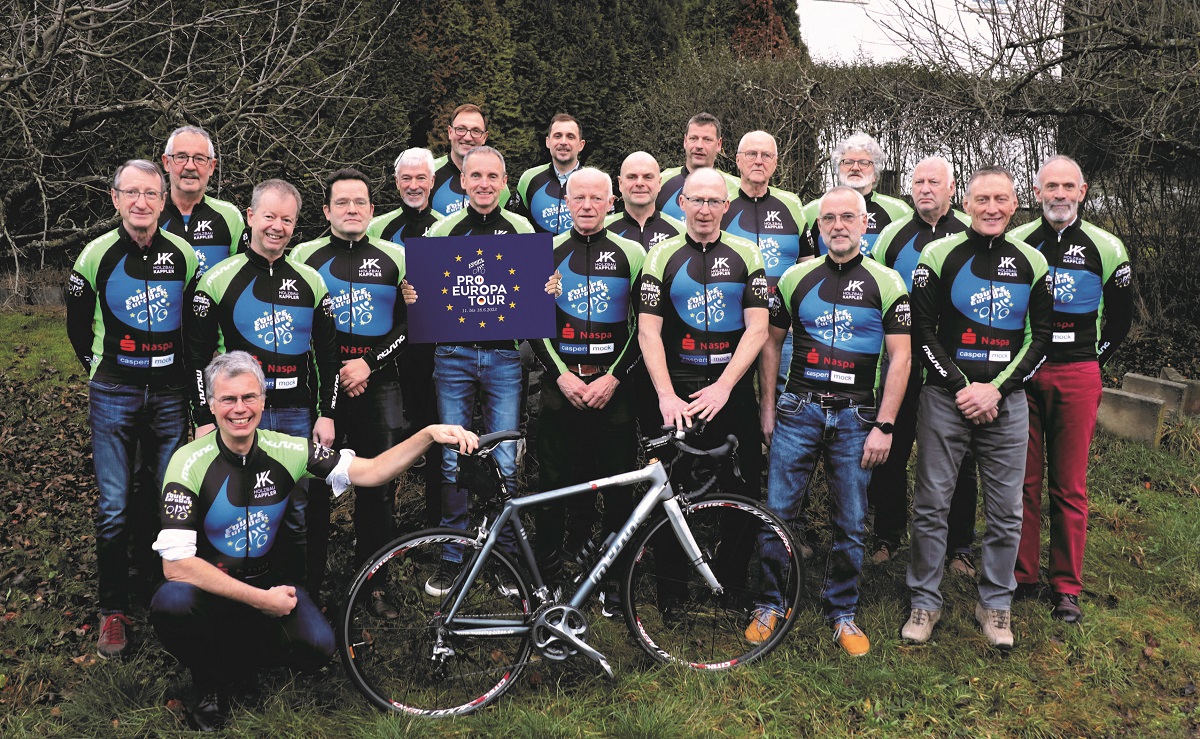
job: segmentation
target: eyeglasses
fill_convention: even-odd
[[[860,168],[867,168],[875,166],[873,160],[869,159],[842,159],[840,162],[840,166],[848,168],[857,164]]]
[[[832,226],[835,222],[852,223],[862,218],[864,214],[848,213],[838,214],[823,214],[818,219],[821,225],[827,226]]]
[[[135,202],[140,198],[144,197],[147,203],[153,204],[159,202],[163,195],[161,191],[151,190],[147,191],[131,190],[116,190],[124,200],[131,202]]]
[[[729,201],[723,198],[703,198],[693,197],[685,195],[681,195],[681,197],[699,209],[706,206],[712,209],[717,209]]]
[[[487,132],[487,130],[478,128],[470,128],[463,126],[452,126],[453,133],[462,138],[468,134],[475,138],[483,137]]]
[[[332,204],[335,208],[342,209],[348,208],[352,204],[358,208],[367,208],[370,204],[370,200],[363,198],[350,199],[346,198],[340,198],[332,202]]]
[[[239,402],[248,407],[256,406],[262,401],[263,396],[258,393],[251,393],[240,396],[234,395],[216,398],[216,403],[223,408],[234,408]]]
[[[199,154],[195,155],[190,155],[181,153],[170,154],[170,158],[176,165],[185,165],[190,159],[198,167],[202,167],[208,164],[213,158],[206,155]]]
[[[768,151],[743,151],[737,153],[751,160],[760,159],[764,161],[771,161],[776,158],[776,154]]]

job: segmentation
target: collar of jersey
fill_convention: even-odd
[[[411,221],[415,221],[425,217],[431,212],[432,206],[430,201],[424,209],[418,209],[410,207],[405,203],[401,202],[401,210],[406,219]]]
[[[255,459],[259,452],[259,439],[260,429],[256,429],[250,450],[244,457],[234,452],[227,447],[224,442],[219,429],[212,432],[216,434],[216,442],[221,456],[231,463],[238,466],[245,466],[251,461]]]
[[[766,192],[761,196],[749,196],[739,185],[738,194],[738,198],[752,202],[760,202],[769,198],[771,194],[771,189],[768,185]]]
[[[118,224],[119,242],[126,251],[132,254],[141,254],[158,251],[168,244],[163,236],[162,228],[156,228],[152,237],[151,243],[144,250],[134,241],[132,237],[125,228],[123,223]]]
[[[724,235],[724,231],[720,231],[717,238],[705,245],[702,245],[694,239],[690,234],[685,231],[685,242],[692,248],[697,251],[710,251],[718,246],[722,243],[722,239]]]
[[[365,235],[357,241],[350,241],[339,238],[331,234],[328,238],[331,243],[336,249],[348,251],[366,244],[369,242],[369,237]]]
[[[847,262],[839,264],[833,260],[831,256],[827,253],[825,257],[825,267],[831,271],[839,273],[845,273],[858,266],[862,263],[864,256],[861,251],[856,256]]]
[[[493,210],[486,214],[478,212],[469,202],[466,207],[467,213],[467,217],[476,223],[483,225],[489,225],[499,220],[503,220],[502,209],[498,204]]]
[[[986,236],[979,233],[972,227],[967,228],[967,243],[974,248],[981,250],[988,250],[1000,247],[1007,243],[1008,231],[994,237]]]
[[[266,258],[255,251],[251,248],[247,248],[244,253],[251,264],[264,270],[269,270],[275,265],[281,266],[286,260],[285,256],[280,257],[275,263],[269,263]]]
[[[581,235],[573,226],[570,231],[571,239],[578,242],[589,246],[606,240],[607,236],[607,229],[603,228],[597,233],[590,235]]]

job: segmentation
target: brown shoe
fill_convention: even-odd
[[[970,553],[961,552],[953,555],[947,568],[951,571],[969,578],[974,579],[977,572]]]
[[[835,626],[834,638],[844,651],[851,656],[858,657],[866,655],[870,648],[869,640],[865,633],[851,620],[839,623]]]
[[[1066,623],[1078,623],[1082,621],[1083,617],[1082,611],[1079,605],[1078,596],[1064,593],[1055,593],[1054,599],[1055,605],[1051,615],[1053,619],[1060,620]]]
[[[131,626],[130,620],[121,612],[113,612],[106,614],[101,614],[101,623],[97,649],[98,655],[103,659],[123,657],[128,650],[130,642],[129,630]]]
[[[897,547],[886,540],[879,540],[874,551],[871,556],[871,560],[873,564],[878,565],[884,564],[894,557],[896,552]]]

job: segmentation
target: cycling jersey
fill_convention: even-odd
[[[685,217],[681,207],[678,202],[678,198],[682,191],[686,179],[690,172],[682,167],[676,167],[661,172],[661,188],[656,203],[656,207],[659,211],[680,221],[684,221]],[[725,179],[730,201],[737,196],[740,184],[739,179],[727,173],[717,170]]]
[[[671,379],[715,381],[730,360],[745,329],[744,309],[768,307],[769,291],[761,254],[754,244],[738,237],[722,232],[716,242],[700,245],[686,233],[660,243],[649,252],[643,264],[638,312],[663,317],[662,337]]]
[[[563,234],[570,230],[573,224],[572,218],[567,208],[566,200],[565,179],[561,185],[556,168],[551,163],[526,170],[521,176],[509,206],[511,210],[528,219],[538,232],[548,232],[554,234]],[[567,177],[580,167],[577,163],[574,169],[567,173]]]
[[[183,216],[172,199],[168,197],[159,218],[159,225],[163,230],[176,235],[188,242],[196,252],[198,260],[198,277],[202,277],[209,268],[235,253],[245,230],[245,224],[240,211],[232,203],[204,196],[188,216]]]
[[[923,251],[913,277],[912,303],[914,347],[926,369],[925,382],[956,392],[972,382],[991,383],[1005,396],[1020,388],[1043,361],[1050,338],[1052,304],[1046,260],[1037,251],[1008,234],[989,237],[970,229],[929,244]]]
[[[444,216],[429,207],[419,211],[402,203],[400,208],[373,218],[368,225],[367,235],[385,240],[403,247],[405,238],[420,237],[426,235],[429,229]]]
[[[338,354],[342,362],[362,357],[373,372],[397,357],[407,344],[407,307],[400,294],[400,283],[405,275],[404,249],[389,242],[369,237],[352,243],[331,235],[295,246],[287,258],[294,263],[307,265],[319,272],[328,290],[336,327]]]
[[[194,532],[196,555],[234,577],[242,579],[270,572],[286,572],[290,569],[275,546],[287,508],[294,504],[289,495],[302,477],[330,478],[340,458],[337,452],[307,440],[270,431],[257,430],[251,451],[244,457],[227,448],[216,431],[187,444],[174,454],[166,472],[160,500],[160,545],[172,540],[179,543],[178,535],[171,537],[169,531]]]
[[[1102,366],[1110,359],[1127,334],[1132,321],[1133,306],[1131,265],[1123,243],[1111,233],[1078,218],[1059,234],[1041,218],[1013,230],[1012,236],[1024,241],[1040,251],[1046,257],[1051,276],[1054,306],[1052,339],[1048,349],[1048,360],[1054,362],[1076,362],[1097,359]]]
[[[197,253],[178,237],[157,229],[149,246],[143,250],[130,237],[122,226],[89,242],[78,257],[68,279],[66,304],[68,337],[77,356],[92,380],[138,386],[181,386],[186,383],[181,327],[187,298],[195,287]]]
[[[912,290],[912,273],[916,268],[921,253],[926,246],[934,241],[966,230],[970,224],[970,217],[960,211],[950,210],[938,220],[936,225],[931,226],[915,212],[907,220],[893,221],[880,233],[870,256],[880,263],[898,272],[905,284],[907,290]]]
[[[744,238],[756,244],[762,253],[769,285],[774,289],[783,273],[798,261],[801,254],[802,239],[806,248],[808,238],[804,236],[805,224],[801,203],[796,195],[786,191],[768,188],[767,194],[760,197],[752,197],[739,190],[722,220],[722,230]]]
[[[646,251],[661,241],[678,235],[684,232],[684,224],[680,221],[656,210],[647,220],[644,227],[627,212],[614,213],[606,217],[604,224],[609,233],[637,242]]]
[[[337,402],[339,365],[331,300],[320,275],[309,266],[280,259],[271,264],[255,251],[232,256],[208,272],[197,289],[185,325],[188,367],[194,379],[193,416],[197,426],[214,422],[205,398],[203,372],[215,352],[245,350],[257,358],[266,376],[268,405],[276,407],[313,407],[310,386],[310,346],[315,355],[319,416],[331,417]]]
[[[554,338],[530,343],[552,379],[568,371],[568,365],[598,365],[607,368],[607,372],[623,382],[641,355],[632,320],[636,286],[645,254],[637,244],[604,231],[586,237],[573,230],[554,239],[554,262],[562,277],[563,293],[555,299],[556,333]]]
[[[873,248],[880,233],[893,221],[902,220],[913,213],[912,208],[902,200],[873,191],[865,196],[868,218],[867,230],[860,240],[860,251],[866,256],[871,256]],[[827,249],[820,234],[818,223],[820,198],[805,204],[803,213],[808,225],[808,255],[819,256],[826,254]]]
[[[789,393],[835,393],[861,405],[874,406],[880,381],[881,358],[886,347],[885,336],[910,334],[911,319],[908,295],[898,274],[860,254],[844,264],[838,264],[828,257],[795,265],[786,271],[778,284],[782,305],[772,311],[771,324],[779,328],[798,327],[792,332],[793,352],[785,389]]]
[[[468,203],[468,199],[462,186],[460,169],[449,156],[442,156],[435,161],[435,173],[433,190],[431,196],[431,208],[442,216],[450,216],[466,208]],[[506,186],[498,197],[497,208],[503,208],[512,194]]]

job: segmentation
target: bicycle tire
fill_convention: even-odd
[[[531,651],[531,634],[480,636],[441,634],[442,612],[449,607],[469,564],[475,560],[481,544],[458,529],[427,529],[399,538],[379,550],[355,576],[339,619],[339,645],[346,671],[354,685],[375,707],[407,715],[450,716],[470,713],[494,701],[513,685]],[[530,588],[506,554],[494,549],[459,610],[459,615],[531,621]],[[458,566],[450,593],[441,597],[428,596],[424,584],[438,570],[446,544],[459,545],[464,552],[463,563]],[[375,613],[373,593],[381,592],[386,603],[399,614],[395,619]],[[503,572],[520,592],[506,597],[500,591],[497,578]],[[435,658],[434,646],[449,648]]]
[[[700,499],[682,506],[686,521],[705,558],[725,588],[725,594],[715,595],[696,567],[687,562],[665,513],[650,521],[633,543],[628,567],[622,582],[625,618],[636,641],[654,659],[702,670],[723,670],[766,656],[780,644],[796,620],[804,576],[803,563],[793,536],[784,522],[749,499],[723,495]],[[744,635],[755,608],[767,602],[763,592],[764,579],[758,534],[784,552],[778,571],[783,617],[769,637],[757,645],[750,642]]]

